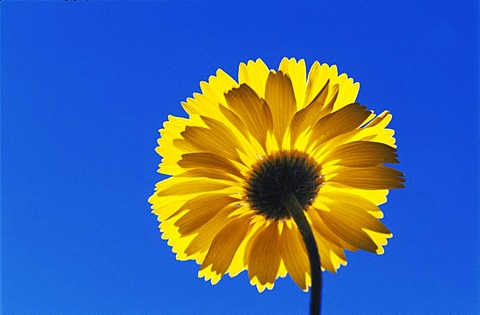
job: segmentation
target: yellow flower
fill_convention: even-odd
[[[240,64],[237,82],[220,69],[207,82],[200,82],[201,92],[181,103],[189,118],[170,116],[164,124],[156,151],[162,157],[159,172],[172,176],[156,184],[156,192],[149,198],[154,214],[158,216],[162,238],[166,239],[179,260],[194,260],[201,265],[199,275],[215,285],[225,273],[232,277],[247,269],[250,281],[260,291],[272,288],[277,277],[285,277],[287,272],[300,288],[306,291],[311,284],[309,260],[297,226],[287,210],[279,200],[286,194],[293,194],[303,208],[313,231],[321,259],[322,268],[335,273],[339,266],[347,263],[344,250],[355,251],[359,249],[381,254],[392,233],[378,220],[384,216],[378,206],[386,201],[388,189],[403,187],[403,173],[382,164],[397,163],[394,131],[386,128],[392,116],[386,111],[376,116],[364,106],[354,103],[360,86],[345,74],[338,75],[336,66],[314,63],[307,76],[305,61],[283,58],[277,71],[268,69],[261,59]]]

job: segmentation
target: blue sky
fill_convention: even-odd
[[[273,69],[284,56],[305,59],[309,67],[315,60],[335,65],[361,83],[358,101],[378,113],[386,109],[393,112],[401,170],[407,175],[406,189],[390,192],[383,222],[395,233],[382,257],[363,252],[347,253],[348,264],[335,275],[324,273],[324,314],[448,314],[470,314],[479,312],[479,157],[478,3],[474,1],[339,1],[298,3],[254,2],[96,2],[90,1],[16,2],[5,0],[1,3],[2,253],[3,307],[4,314],[129,314],[133,313],[150,314],[290,314],[307,312],[309,295],[301,291],[289,277],[276,282],[274,290],[260,294],[249,284],[246,273],[222,280],[215,287],[197,277],[198,266],[193,262],[179,262],[161,237],[147,199],[162,176],[156,173],[159,158],[154,151],[158,130],[169,114],[183,115],[180,102],[199,90],[199,83],[220,68],[236,78],[238,63],[260,57]]]

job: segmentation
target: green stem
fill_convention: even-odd
[[[310,305],[310,315],[317,315],[321,314],[322,275],[320,258],[316,242],[310,225],[308,222],[303,209],[296,197],[292,192],[283,197],[281,201],[283,205],[287,208],[290,214],[293,218],[301,234],[307,250],[310,266],[312,284],[311,288]]]

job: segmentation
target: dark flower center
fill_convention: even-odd
[[[293,194],[304,209],[309,205],[311,205],[323,182],[323,178],[321,175],[321,168],[314,159],[304,153],[296,151],[281,151],[268,156],[259,161],[253,166],[245,188],[247,200],[251,208],[268,219],[279,220],[291,217],[288,210],[282,203],[282,198],[289,194]]]

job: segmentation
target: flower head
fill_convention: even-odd
[[[164,124],[156,151],[162,157],[159,172],[172,176],[156,184],[156,191],[149,199],[154,213],[158,216],[162,238],[166,239],[179,260],[195,260],[200,266],[199,276],[216,284],[225,273],[234,276],[247,269],[250,280],[261,291],[272,288],[276,279],[288,273],[301,289],[307,290],[311,283],[308,257],[297,226],[282,202],[282,196],[290,194],[296,197],[311,225],[321,258],[322,268],[335,273],[339,266],[347,263],[344,250],[353,251],[360,249],[380,254],[392,234],[379,220],[383,215],[378,206],[386,201],[388,189],[403,187],[403,173],[382,164],[398,162],[392,130],[386,128],[392,116],[386,111],[377,116],[355,101],[360,86],[345,74],[338,75],[336,66],[321,65],[315,61],[307,76],[305,61],[283,58],[277,71],[268,69],[261,59],[240,64],[237,82],[221,70],[200,85],[202,93],[196,93],[182,104],[189,118],[171,117]]]

